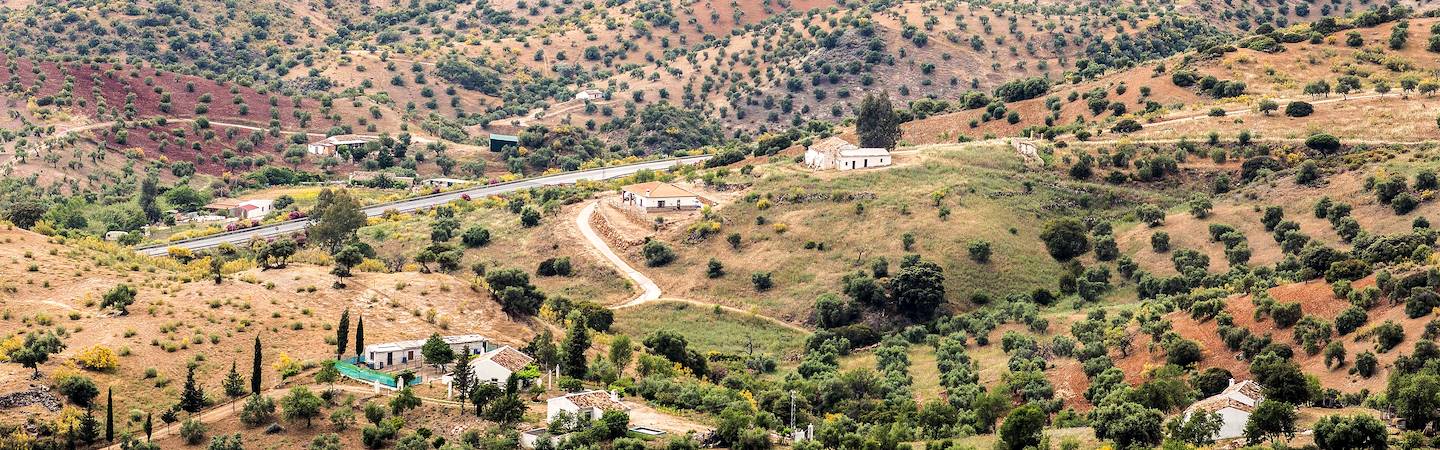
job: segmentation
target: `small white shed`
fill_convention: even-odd
[[[547,422],[553,421],[557,415],[563,412],[573,417],[586,417],[592,420],[600,418],[604,412],[614,410],[626,412],[629,408],[621,402],[615,393],[601,390],[591,390],[582,392],[574,393],[559,397],[551,398],[547,401]]]

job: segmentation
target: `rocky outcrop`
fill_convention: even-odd
[[[56,412],[60,410],[62,405],[58,397],[52,394],[48,386],[40,385],[32,385],[29,389],[0,395],[0,410],[18,408],[33,405],[40,405],[51,412]]]

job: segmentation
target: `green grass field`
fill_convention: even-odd
[[[679,302],[658,302],[616,310],[612,333],[628,335],[637,342],[643,341],[649,334],[659,330],[673,331],[685,337],[692,348],[702,352],[744,353],[752,344],[757,352],[772,354],[783,361],[790,355],[798,355],[802,350],[806,336],[795,330],[784,327],[762,318]]]
[[[1136,202],[1161,200],[1165,195],[1143,191],[1118,194],[1105,184],[1058,182],[1051,172],[1030,172],[1007,145],[943,145],[923,147],[918,155],[905,155],[896,167],[881,170],[817,174],[801,169],[790,160],[758,166],[752,175],[732,174],[727,181],[752,183],[750,202],[743,199],[717,209],[724,222],[718,234],[698,243],[687,242],[684,229],[660,236],[675,247],[679,260],[666,267],[648,269],[670,294],[760,310],[766,314],[797,322],[806,322],[813,299],[827,292],[840,292],[842,276],[869,267],[878,257],[888,259],[892,275],[905,255],[913,253],[943,266],[947,295],[957,307],[968,308],[973,294],[984,292],[994,299],[1043,287],[1054,289],[1062,268],[1048,253],[1038,236],[1045,222],[1060,215],[1124,215]],[[987,241],[993,250],[989,262],[972,261],[968,247],[974,241]],[[754,272],[772,272],[775,287],[758,293],[750,281]],[[705,264],[713,257],[725,266],[727,275],[717,279],[705,278]],[[743,240],[739,249],[732,249],[724,236],[737,232]],[[915,237],[912,249],[904,249],[902,238],[907,232]],[[823,243],[826,250],[806,249],[807,242]],[[768,206],[753,198],[768,199]]]

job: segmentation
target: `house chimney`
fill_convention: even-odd
[[[1227,387],[1233,387],[1235,384],[1235,380],[1232,376],[1232,378],[1228,378],[1228,382]]]

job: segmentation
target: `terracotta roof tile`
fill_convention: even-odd
[[[504,346],[480,356],[483,359],[487,359],[508,370],[513,373],[523,370],[535,360],[533,358],[508,346]]]
[[[583,392],[566,395],[565,398],[578,406],[582,408],[595,408],[603,410],[624,410],[628,409],[624,404],[612,398],[609,392],[597,390]]]

